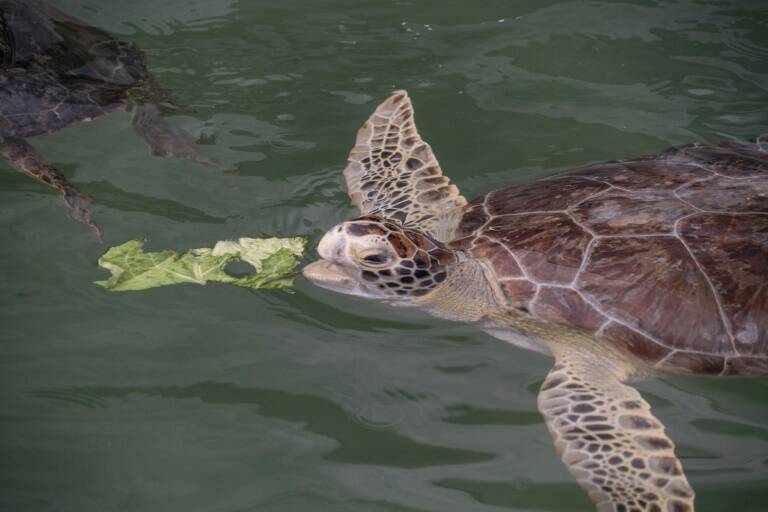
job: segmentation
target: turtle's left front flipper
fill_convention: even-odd
[[[463,208],[467,202],[454,184],[445,176],[431,148],[421,137],[416,128],[412,103],[406,91],[397,91],[380,105],[358,132],[355,145],[350,153],[344,172],[351,201],[364,216],[373,213],[423,231],[438,240],[446,243],[452,240]]]
[[[65,206],[69,209],[72,217],[77,221],[89,226],[98,240],[102,241],[102,232],[99,226],[94,223],[92,213],[90,209],[91,198],[69,182],[58,169],[41,157],[29,143],[22,139],[11,137],[0,140],[0,152],[14,168],[26,174],[34,179],[55,189],[61,193]]]
[[[194,161],[210,167],[220,167],[217,162],[201,154],[200,146],[191,135],[184,131],[173,127],[166,121],[159,106],[154,103],[145,103],[134,107],[132,122],[134,129],[149,147],[152,156],[182,158]]]
[[[675,455],[673,441],[666,435],[663,425],[652,414],[649,405],[636,390],[623,382],[627,374],[620,363],[613,363],[597,353],[584,353],[577,350],[555,351],[556,363],[542,385],[538,402],[558,452],[567,468],[596,504],[599,512],[694,512],[694,494]]]

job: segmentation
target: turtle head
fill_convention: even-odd
[[[445,280],[450,267],[455,261],[455,253],[425,233],[405,227],[377,216],[370,215],[339,224],[327,232],[319,243],[318,252],[322,259],[303,268],[303,275],[319,286],[341,293],[377,299],[402,305],[414,304],[417,299],[427,294]]]

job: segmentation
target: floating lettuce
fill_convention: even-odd
[[[260,239],[242,238],[236,241],[220,241],[212,248],[192,249],[180,256],[174,251],[144,252],[144,241],[132,240],[109,249],[98,261],[99,266],[110,271],[112,275],[109,279],[94,283],[110,291],[131,291],[181,283],[195,283],[203,285],[210,281],[223,282],[247,288],[281,288],[293,286],[293,271],[301,256],[306,242],[302,237],[280,239],[276,238]],[[254,274],[236,277],[226,273],[224,269],[227,263],[243,260],[254,267]]]

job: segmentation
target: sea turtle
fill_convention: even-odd
[[[0,0],[0,151],[12,167],[59,191],[73,218],[91,227],[99,239],[102,233],[93,220],[90,208],[90,197],[68,182],[61,172],[41,157],[25,139],[38,134],[55,132],[73,122],[86,121],[125,107],[133,110],[133,127],[149,146],[153,155],[186,157],[204,163],[211,162],[200,156],[195,143],[188,134],[173,129],[160,117],[170,106],[164,94],[156,87],[147,71],[143,53],[130,42],[117,39],[108,33],[69,16],[40,0]]]
[[[768,376],[768,140],[675,146],[659,154],[581,167],[563,174],[495,191],[468,203],[443,174],[431,148],[418,135],[408,94],[401,90],[382,103],[360,130],[344,173],[351,200],[364,216],[332,227],[319,242],[320,259],[304,268],[303,274],[317,285],[342,293],[378,299],[394,305],[419,306],[440,317],[474,323],[505,341],[554,356],[555,363],[540,389],[538,405],[564,464],[601,511],[632,512],[692,512],[695,497],[661,421],[653,416],[648,403],[627,383],[663,372],[725,376]]]

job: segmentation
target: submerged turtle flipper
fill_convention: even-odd
[[[149,147],[152,155],[165,158],[172,157],[188,159],[198,163],[212,167],[220,167],[217,162],[201,154],[199,145],[192,136],[182,130],[174,128],[164,119],[160,107],[154,103],[144,103],[134,107],[132,123],[135,130]]]
[[[674,450],[674,443],[666,434],[662,423],[652,415],[649,405],[636,390],[622,382],[625,377],[624,372],[607,364],[596,354],[584,354],[574,351],[564,351],[556,355],[558,361],[542,385],[538,402],[558,452],[570,472],[596,504],[599,512],[631,511],[658,512],[694,512],[694,495]]]
[[[675,445],[638,391],[626,384],[629,379],[650,376],[650,371],[612,344],[567,325],[542,321],[518,309],[489,315],[489,319],[500,325],[510,325],[521,335],[545,343],[557,361],[540,388],[538,405],[563,463],[596,505],[598,512],[694,512],[694,495],[675,452]]]
[[[22,139],[10,137],[3,139],[0,143],[0,151],[12,167],[28,175],[34,179],[51,187],[61,192],[64,203],[69,210],[73,219],[90,227],[98,240],[102,241],[102,232],[100,227],[94,223],[92,213],[90,209],[91,198],[69,182],[58,169],[41,157],[29,143]]]

